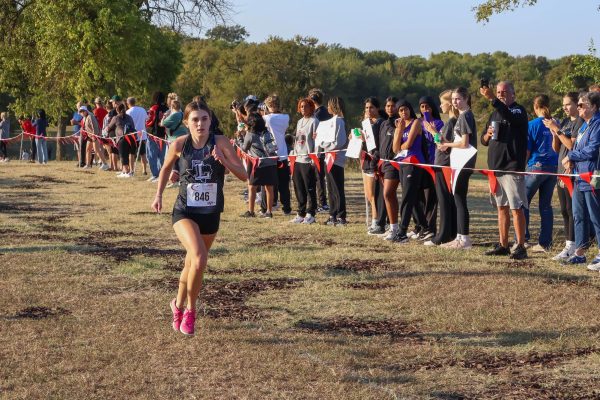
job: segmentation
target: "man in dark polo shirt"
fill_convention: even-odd
[[[496,174],[498,185],[496,193],[492,197],[492,201],[497,206],[500,241],[495,247],[484,254],[488,255],[509,255],[511,259],[521,260],[527,257],[527,252],[524,246],[525,240],[525,224],[524,207],[528,207],[524,175],[520,174],[513,174],[509,172],[524,172],[526,166],[528,135],[528,116],[524,107],[515,102],[515,92],[513,84],[508,81],[500,81],[496,87],[496,96],[488,86],[483,86],[480,90],[481,95],[490,101],[494,110],[489,119],[481,136],[481,142],[484,146],[488,146],[488,169],[506,171]],[[508,244],[508,239],[511,213],[512,214],[517,244],[510,250]]]

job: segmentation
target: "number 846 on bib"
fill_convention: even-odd
[[[191,183],[187,185],[187,206],[192,207],[211,207],[216,205],[217,201],[217,183],[207,183],[191,184]]]

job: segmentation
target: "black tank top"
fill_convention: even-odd
[[[212,152],[216,143],[214,134],[210,134],[205,146],[200,149],[195,149],[192,144],[191,135],[187,135],[179,161],[180,177],[180,190],[174,208],[187,213],[202,214],[222,213],[224,206],[224,199],[223,190],[225,169],[223,165],[212,156]]]

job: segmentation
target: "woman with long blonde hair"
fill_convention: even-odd
[[[443,168],[435,168],[435,188],[438,201],[439,217],[439,225],[436,236],[430,240],[423,243],[427,246],[431,246],[438,245],[449,242],[455,238],[457,229],[456,214],[456,207],[452,193],[446,182],[444,174]],[[457,109],[452,105],[452,90],[448,89],[439,95],[441,112],[448,115],[448,119],[440,131],[432,122],[425,121],[423,123],[424,128],[441,142],[453,142],[454,138],[453,132],[459,113]],[[434,165],[441,167],[450,167],[450,153],[449,149],[442,151],[436,147]]]

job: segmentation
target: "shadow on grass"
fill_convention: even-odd
[[[0,247],[0,253],[29,253],[44,252],[59,251],[78,252],[76,251],[82,247],[78,245],[40,245],[38,246],[10,247]]]
[[[551,271],[545,270],[537,270],[529,269],[530,264],[523,264],[524,269],[517,269],[520,264],[515,265],[507,263],[506,270],[499,271],[489,270],[457,271],[440,270],[426,271],[398,271],[386,272],[378,279],[401,278],[410,278],[426,276],[447,276],[464,277],[468,276],[473,277],[493,277],[504,276],[528,278],[543,278],[545,283],[552,285],[573,285],[600,289],[600,286],[593,284],[591,277]]]
[[[403,375],[391,376],[380,377],[376,376],[364,376],[351,374],[347,374],[343,379],[344,382],[354,382],[362,384],[380,386],[378,385],[399,384],[404,384],[411,383],[416,381],[416,379],[412,377]]]
[[[564,335],[564,332],[552,331],[510,331],[508,332],[472,333],[428,333],[424,336],[438,340],[459,340],[464,346],[491,347],[509,347],[527,344],[539,340],[556,339]]]
[[[298,321],[293,327],[298,330],[313,333],[346,334],[365,337],[386,335],[393,339],[403,339],[418,342],[422,341],[423,337],[417,326],[414,324],[399,320],[393,319],[369,320],[365,320],[349,316],[338,316],[333,318],[302,320]]]
[[[261,292],[275,290],[291,289],[296,287],[301,284],[302,279],[284,278],[278,279],[251,279],[242,281],[232,282],[215,279],[213,280],[205,280],[203,289],[200,294],[200,299],[201,309],[198,311],[205,316],[212,318],[216,318],[235,319],[243,321],[251,321],[259,319],[263,317],[263,312],[257,308],[246,304],[246,300],[250,297]]]
[[[443,356],[421,361],[404,360],[383,367],[385,371],[403,372],[441,369],[451,367],[458,367],[492,375],[504,373],[510,373],[525,368],[554,368],[561,364],[580,357],[586,357],[600,352],[600,347],[588,347],[570,350],[543,352],[533,351],[522,353],[513,352],[489,353],[479,350],[470,351],[460,358]]]
[[[468,398],[463,394],[462,394],[455,392],[451,392],[435,391],[430,394],[431,399],[444,400],[464,400]]]
[[[29,307],[24,309],[17,312],[13,315],[9,315],[0,317],[1,318],[7,320],[21,320],[25,319],[38,320],[53,317],[72,314],[70,311],[60,307],[54,308],[50,308],[42,306],[37,306],[35,307]]]

